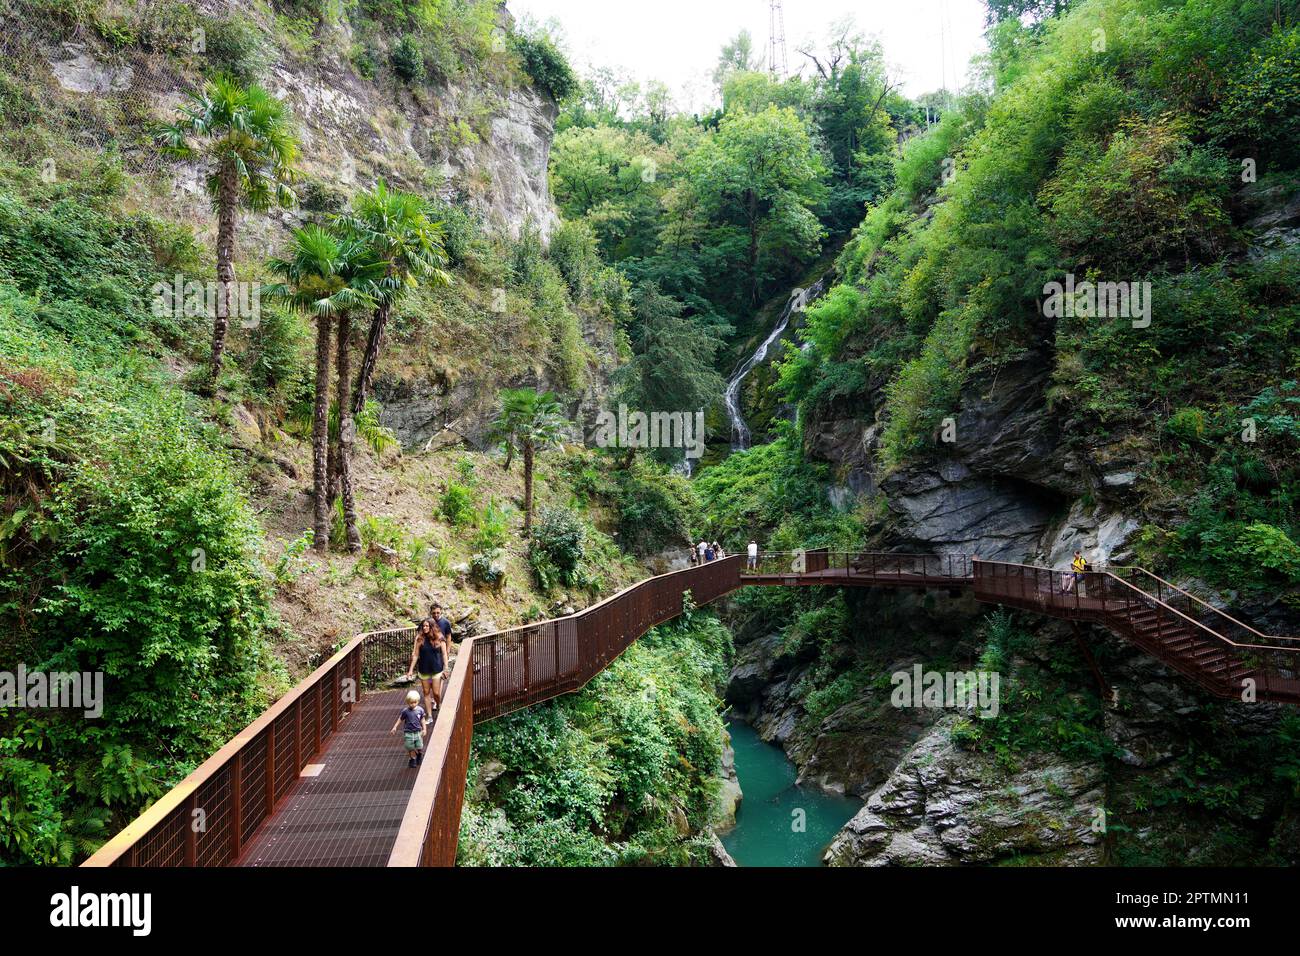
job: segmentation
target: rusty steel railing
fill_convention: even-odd
[[[88,859],[83,865],[94,867],[224,866],[234,863],[257,830],[294,786],[303,768],[319,755],[359,700],[362,687],[404,674],[414,627],[360,634],[349,642]],[[394,652],[401,643],[405,654]]]
[[[822,575],[836,580],[826,583],[842,583],[847,579],[877,580],[884,584],[903,583],[941,586],[970,584],[972,572],[971,557],[961,554],[933,555],[892,552],[835,551],[817,549],[805,551],[760,553],[753,569],[746,562],[742,575],[764,577],[779,576]]]
[[[1178,587],[1142,568],[1134,566],[1108,566],[1106,570],[1136,587],[1149,593],[1160,601],[1222,636],[1241,646],[1269,647],[1300,651],[1300,638],[1265,634],[1187,591]]]
[[[756,569],[747,569],[743,554],[645,580],[574,615],[467,639],[461,646],[389,859],[389,866],[454,865],[474,724],[580,689],[648,630],[682,613],[688,593],[696,605],[704,605],[747,584],[848,584],[955,587],[973,586],[976,599],[1106,625],[1218,696],[1235,697],[1245,677],[1257,682],[1260,698],[1300,704],[1300,639],[1268,637],[1140,569],[1124,569],[1145,588],[1107,571],[1085,572],[1077,578],[1057,570],[951,555],[813,551],[763,554]],[[236,862],[247,843],[292,788],[302,769],[319,755],[356,704],[362,686],[385,683],[407,672],[413,627],[359,634],[89,859],[88,866],[226,865]],[[1225,619],[1249,638],[1237,641],[1205,623]],[[192,826],[199,808],[206,814],[203,828]]]
[[[735,555],[713,562],[648,579],[573,615],[470,639],[461,644],[431,739],[389,861],[390,866],[454,866],[468,761],[474,721],[485,721],[581,688],[648,630],[681,614],[688,592],[694,604],[704,605],[739,588],[744,555]]]
[[[1062,618],[1098,622],[1126,638],[1219,698],[1240,698],[1247,681],[1252,681],[1258,699],[1300,704],[1300,643],[1292,638],[1271,638],[1272,644],[1236,640],[1205,624],[1204,615],[1193,616],[1164,599],[1182,596],[1190,600],[1179,602],[1191,612],[1199,601],[1180,589],[1148,591],[1109,571],[1091,571],[1078,574],[1016,564],[974,560],[975,597],[981,601],[1019,607]]]

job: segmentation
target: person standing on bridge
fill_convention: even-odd
[[[442,673],[442,677],[435,687],[436,703],[440,708],[444,689],[449,678],[453,662],[453,627],[441,604],[435,601],[431,606],[430,613],[436,624],[437,631],[440,633],[443,645],[445,667]]]
[[[758,546],[755,540],[751,540],[747,547],[747,569],[752,570],[757,570],[758,564]]]
[[[425,713],[433,713],[440,704],[442,676],[446,662],[445,644],[442,635],[433,618],[424,618],[418,627],[407,675],[418,675],[424,695]]]
[[[702,540],[697,544],[698,559],[698,563],[701,564],[705,563],[706,559],[706,553],[708,546],[707,541]]]
[[[423,736],[428,724],[428,718],[425,709],[419,706],[420,695],[413,690],[406,695],[406,706],[399,714],[397,720],[390,731],[390,735],[396,733],[399,726],[404,730],[404,744],[408,754],[408,767],[415,768],[422,762],[423,750]]]

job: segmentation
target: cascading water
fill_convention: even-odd
[[[826,286],[828,277],[824,276],[807,289],[795,289],[789,299],[772,331],[753,354],[739,366],[727,384],[724,394],[724,404],[731,427],[731,446],[733,451],[743,451],[750,447],[751,433],[744,419],[741,408],[740,391],[744,379],[751,371],[765,360],[772,345],[781,339],[794,315],[803,311],[822,294]]]

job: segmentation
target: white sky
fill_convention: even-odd
[[[528,15],[543,23],[552,19],[559,21],[570,57],[581,71],[591,66],[621,67],[640,80],[661,79],[673,89],[680,108],[689,111],[704,109],[713,101],[711,74],[722,46],[743,27],[751,31],[756,53],[765,56],[769,40],[769,0],[508,0],[507,6],[517,17]],[[985,7],[978,0],[784,0],[784,13],[787,56],[791,74],[809,61],[795,51],[806,40],[822,40],[832,22],[850,13],[863,33],[878,38],[907,95],[914,96],[946,86],[951,90],[962,86],[970,57],[985,50],[983,38]]]

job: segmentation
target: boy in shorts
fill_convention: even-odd
[[[396,733],[400,725],[404,731],[404,742],[409,758],[408,767],[414,768],[422,762],[423,750],[423,735],[428,723],[428,718],[423,708],[419,706],[420,694],[412,689],[406,696],[406,707],[400,713],[397,720],[390,731],[390,735]]]

